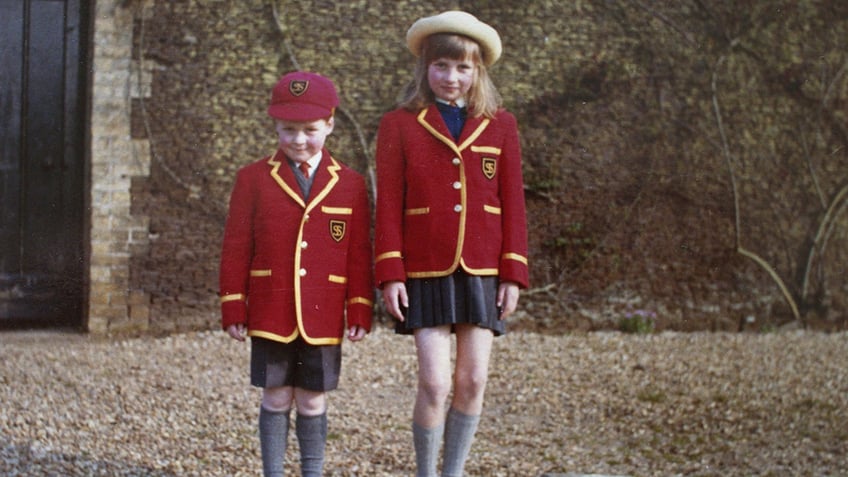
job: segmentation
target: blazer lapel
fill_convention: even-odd
[[[273,179],[288,196],[302,207],[307,207],[299,191],[299,187],[291,169],[287,164],[287,160],[282,151],[278,150],[274,155],[269,158],[268,163],[271,167],[270,174]]]
[[[473,143],[486,128],[490,122],[489,118],[477,117],[468,117],[461,133],[458,144],[453,140],[441,115],[438,109],[435,105],[430,105],[429,107],[421,110],[417,117],[417,121],[431,134],[437,139],[452,149],[457,155],[461,155],[461,152]]]
[[[335,186],[339,180],[338,171],[342,168],[335,159],[331,157],[329,151],[325,148],[322,153],[322,158],[316,169],[311,190],[307,211],[312,209],[326,197]]]

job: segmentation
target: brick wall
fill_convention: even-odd
[[[130,259],[133,254],[142,252],[148,244],[148,218],[131,214],[131,184],[133,177],[149,175],[150,162],[149,141],[142,139],[132,139],[130,123],[132,99],[150,94],[149,75],[139,75],[142,70],[133,58],[133,24],[139,8],[148,11],[153,2],[128,2],[117,0],[96,1],[94,24],[91,81],[90,175],[91,210],[88,330],[97,334],[147,330],[149,321],[149,294],[142,289],[133,289],[130,284]]]

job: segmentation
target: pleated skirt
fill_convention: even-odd
[[[461,269],[448,276],[442,277],[411,279],[407,280],[406,285],[409,302],[409,308],[406,313],[405,321],[396,323],[395,332],[399,334],[412,334],[415,329],[447,325],[472,324],[492,330],[496,337],[506,333],[505,321],[499,319],[499,310],[497,306],[497,292],[499,281],[496,276],[480,276],[470,275]]]

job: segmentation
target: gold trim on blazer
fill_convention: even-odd
[[[484,205],[484,210],[489,213],[497,215],[501,215],[501,208],[488,205]]]
[[[424,207],[420,208],[405,209],[404,214],[409,216],[416,215],[424,215],[429,213],[431,208],[427,207]]]
[[[239,293],[237,294],[232,294],[224,295],[220,297],[220,302],[223,303],[234,301],[243,301],[247,300],[245,294]]]
[[[502,258],[507,259],[518,261],[526,265],[528,264],[528,260],[527,257],[525,257],[519,254],[513,253],[506,253],[502,255]]]
[[[257,330],[248,331],[248,335],[252,337],[256,337],[268,339],[274,341],[285,343],[289,343],[293,341],[299,335],[299,331],[296,327],[294,331],[291,335],[287,336],[278,335],[273,333]]]
[[[419,272],[407,272],[409,278],[426,278],[444,276],[453,272],[461,265],[465,269],[471,272],[479,272],[465,266],[461,259],[467,222],[467,181],[465,169],[465,161],[462,160],[459,169],[461,187],[460,192],[460,204],[461,208],[456,249],[453,262],[446,270]],[[438,132],[433,125],[427,122],[426,117],[431,108],[423,108],[417,117],[417,122],[436,138],[450,148],[458,156],[462,157],[462,152],[470,147],[473,143],[485,130],[491,121],[487,118],[483,119],[473,132],[459,145],[449,138]]]
[[[350,304],[363,304],[367,306],[373,306],[373,301],[363,297],[354,297],[348,300],[349,305]]]
[[[326,206],[322,206],[321,211],[328,214],[345,215],[352,215],[353,211],[353,208],[332,207]]]
[[[394,258],[402,258],[402,256],[401,252],[397,251],[389,251],[391,252],[386,252],[378,256],[375,261],[380,261],[385,259]]]
[[[477,153],[500,155],[501,153],[501,148],[486,146],[478,146],[472,145],[470,149],[473,152],[479,152]]]
[[[311,199],[305,208],[298,231],[298,235],[295,243],[302,243],[304,239],[303,236],[303,229],[309,217],[310,212],[329,194],[339,180],[338,172],[342,167],[328,154],[329,164],[326,168],[331,177],[322,190]],[[293,269],[294,277],[295,299],[296,316],[299,331],[305,329],[303,318],[301,280],[300,272],[302,268],[302,249],[298,248],[295,254],[295,261]],[[341,341],[336,338],[315,339],[304,334],[304,339],[311,344],[336,344]]]

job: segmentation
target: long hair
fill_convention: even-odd
[[[417,63],[413,79],[406,88],[399,106],[406,109],[416,111],[426,107],[435,102],[435,95],[429,85],[428,78],[428,67],[432,62],[441,58],[446,58],[454,60],[468,60],[472,61],[476,69],[473,81],[466,98],[469,115],[493,118],[502,104],[502,99],[490,77],[483,61],[481,50],[477,42],[465,36],[451,33],[437,33],[428,36],[422,43],[422,50]]]

